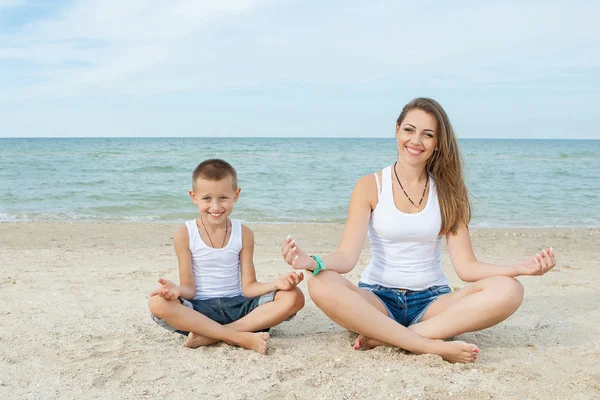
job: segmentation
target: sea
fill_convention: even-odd
[[[232,215],[249,223],[342,223],[346,220],[348,203],[354,184],[360,177],[392,164],[397,158],[395,139],[370,138],[34,138],[22,139],[0,138],[0,221],[53,221],[70,222],[93,221],[148,222],[179,222],[196,217],[197,210],[188,196],[193,168],[207,158],[223,158],[237,169],[241,195]],[[465,176],[473,207],[472,227],[600,227],[600,140],[551,140],[461,139],[459,143],[464,163]]]

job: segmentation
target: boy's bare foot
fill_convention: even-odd
[[[382,342],[375,339],[370,338],[363,335],[359,335],[356,339],[354,344],[353,347],[354,350],[369,350],[375,348],[375,347],[384,345],[386,344]]]
[[[208,346],[220,342],[217,340],[205,337],[193,332],[190,332],[187,337],[186,341],[184,342],[184,346],[193,349],[203,346]]]
[[[270,336],[267,332],[254,333],[240,332],[239,340],[237,339],[227,343],[239,346],[250,350],[254,350],[263,355],[267,355],[267,342]],[[188,339],[184,342],[184,346],[193,349],[203,346],[211,345],[219,342],[219,340],[208,338],[195,333],[191,332],[188,335]]]
[[[256,351],[263,355],[267,355],[267,342],[270,337],[269,333],[263,332],[258,333],[244,333],[244,338],[239,345],[247,349]]]
[[[453,341],[447,342],[440,340],[432,340],[432,353],[439,355],[445,360],[452,363],[469,363],[475,361],[479,353],[477,346],[461,341]]]

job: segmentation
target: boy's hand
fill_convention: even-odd
[[[298,274],[292,272],[288,274],[281,276],[275,280],[274,285],[275,289],[285,291],[293,289],[295,287],[303,280],[304,276],[302,272]]]
[[[157,295],[169,300],[175,300],[179,298],[181,294],[181,290],[180,287],[172,282],[161,277],[157,280],[162,286],[150,293],[150,297]]]
[[[555,266],[556,264],[555,256],[552,247],[548,247],[550,248],[545,249],[539,254],[525,261],[517,267],[517,271],[519,275],[543,275]]]
[[[314,271],[317,266],[315,260],[311,258],[308,254],[301,249],[289,235],[282,245],[282,255],[284,259],[292,268],[297,269],[306,269],[310,271]]]

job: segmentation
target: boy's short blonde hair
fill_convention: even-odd
[[[214,181],[219,181],[228,177],[231,177],[234,189],[237,189],[237,174],[235,169],[226,161],[219,159],[208,159],[199,164],[195,169],[192,176],[192,186],[195,188],[196,179],[201,178]]]

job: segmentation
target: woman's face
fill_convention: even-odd
[[[437,145],[437,123],[434,117],[430,114],[420,109],[413,109],[407,113],[404,119],[401,123],[396,125],[396,137],[398,145],[399,158],[412,166],[421,164],[426,165],[427,161],[433,154]]]

